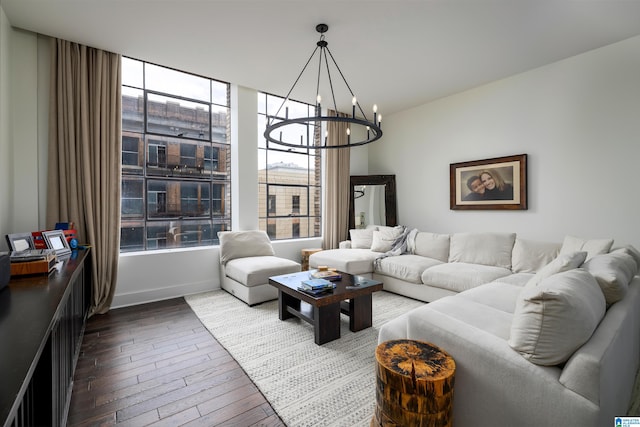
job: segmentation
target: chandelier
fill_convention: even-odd
[[[328,29],[328,25],[324,24],[316,25],[316,31],[320,33],[320,38],[316,46],[275,115],[269,115],[264,136],[268,141],[285,146],[296,148],[328,149],[339,148],[347,148],[364,145],[376,141],[382,137],[381,122],[381,116],[377,112],[377,106],[373,104],[373,121],[369,120],[360,105],[328,47],[324,34]],[[319,53],[317,83],[316,88],[316,102],[313,116],[290,118],[286,106],[291,94],[317,52]],[[295,141],[283,139],[283,131],[287,126],[303,124],[319,126],[331,122],[342,122],[347,124],[346,135],[346,143],[339,145],[327,145],[327,132],[324,138],[319,138],[318,143],[313,144],[309,142],[305,144],[303,138]],[[335,97],[331,72],[329,68],[329,58],[331,59],[350,94],[352,105],[351,115],[339,115]],[[326,72],[326,77],[329,87],[335,115],[322,115],[320,87],[323,65]],[[355,132],[355,126],[361,127],[359,132]],[[279,115],[284,108],[284,116]],[[356,139],[356,135],[362,135]]]

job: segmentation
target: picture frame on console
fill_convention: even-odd
[[[509,156],[455,163],[450,164],[450,210],[527,210],[527,154]]]
[[[35,249],[35,246],[32,234],[30,233],[17,233],[13,234],[7,234],[6,237],[8,245],[10,250],[15,252]]]
[[[56,256],[60,257],[71,254],[71,249],[66,239],[62,230],[53,230],[49,231],[43,231],[42,235],[46,244],[47,248],[55,250]]]

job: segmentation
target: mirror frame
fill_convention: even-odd
[[[354,200],[355,191],[354,190],[355,186],[366,185],[385,185],[385,220],[387,226],[397,226],[396,198],[395,175],[355,175],[350,177],[349,221],[349,230],[354,229],[355,227]]]

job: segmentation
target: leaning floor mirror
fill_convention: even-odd
[[[350,177],[350,197],[349,220],[349,229],[364,228],[373,224],[378,225],[397,226],[396,207],[395,175],[358,175]]]

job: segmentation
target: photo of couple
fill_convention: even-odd
[[[527,154],[521,154],[512,156],[455,163],[450,163],[450,209],[455,210],[527,210]]]
[[[463,196],[462,201],[468,201],[499,200],[514,200],[514,195],[513,186],[510,182],[506,182],[498,169],[507,169],[507,173],[513,168],[495,168],[493,169],[484,169],[477,172],[470,172],[470,176],[466,177],[466,185],[469,192]]]

